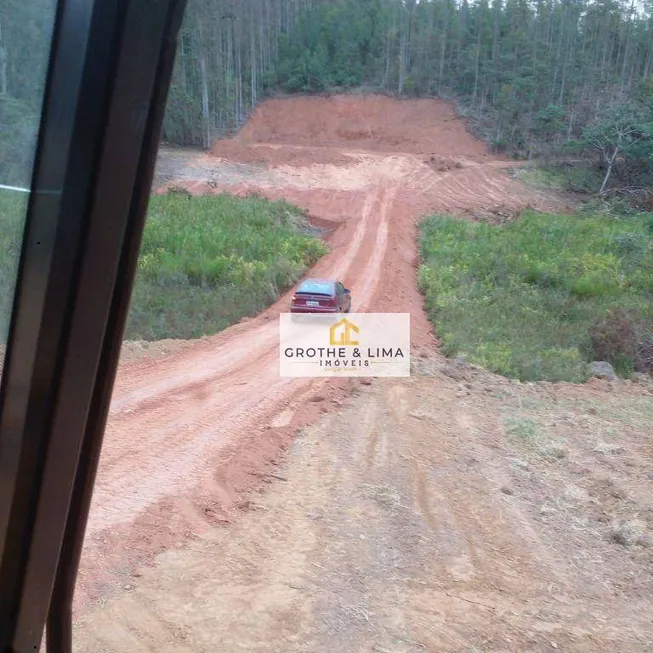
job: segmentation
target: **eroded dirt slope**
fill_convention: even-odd
[[[135,570],[164,549],[184,543],[214,525],[231,521],[245,491],[257,485],[293,440],[297,429],[341,403],[348,392],[347,383],[279,378],[277,358],[277,316],[288,307],[288,295],[262,314],[212,337],[159,349],[154,343],[143,357],[132,345],[119,370],[91,514],[77,600],[78,611],[124,590]],[[272,198],[283,197],[307,209],[315,221],[332,227],[329,253],[311,273],[341,279],[353,292],[353,310],[411,312],[413,349],[428,351],[436,347],[416,286],[416,220],[433,211],[465,212],[503,207],[548,206],[551,202],[505,175],[505,162],[495,160],[464,129],[446,104],[432,100],[412,102],[363,98],[280,100],[263,104],[242,132],[240,148],[246,152],[271,141],[277,154],[302,148],[303,165],[285,165],[284,154],[264,165],[248,163],[248,154],[232,161],[187,151],[163,152],[157,172],[162,191],[172,182],[195,193],[260,193]],[[324,146],[338,154],[325,164]]]
[[[483,158],[488,156],[487,147],[481,142],[471,138],[448,104],[434,99],[399,100],[379,95],[347,95],[326,97],[298,97],[269,100],[258,106],[252,118],[232,141],[243,145],[266,146],[266,145],[317,148],[339,148],[420,154],[433,154]],[[223,142],[217,142],[212,151],[221,156]]]

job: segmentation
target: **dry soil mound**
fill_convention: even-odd
[[[448,103],[434,99],[402,100],[376,95],[341,95],[329,97],[298,97],[268,100],[259,105],[250,119],[234,139],[217,142],[212,152],[218,156],[233,156],[236,146],[242,154],[242,149],[262,144],[294,146],[293,156],[303,158],[297,146],[422,154],[482,158],[488,156],[486,145],[471,136]],[[256,147],[259,157],[274,157],[275,150],[264,151]],[[274,162],[265,158],[265,162]]]

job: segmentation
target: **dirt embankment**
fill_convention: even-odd
[[[357,149],[368,151],[452,155],[464,157],[488,157],[487,147],[482,143],[470,137],[463,124],[455,115],[447,103],[434,99],[400,100],[376,95],[326,97],[311,97],[271,100],[260,105],[249,122],[240,131],[234,140],[245,145],[258,144]],[[218,141],[216,149],[222,145]]]
[[[375,95],[359,96],[309,97],[269,100],[258,107],[251,119],[234,138],[217,141],[211,151],[213,155],[229,160],[270,165],[305,166],[315,164],[349,165],[357,153],[364,152],[416,154],[420,159],[438,168],[453,167],[461,159],[483,161],[491,158],[484,144],[471,138],[448,104],[432,99],[403,101]]]
[[[346,382],[278,378],[277,317],[288,306],[288,294],[262,314],[221,333],[191,343],[132,345],[119,370],[92,509],[76,605],[79,614],[135,586],[134,574],[165,549],[181,546],[220,524],[231,523],[251,491],[267,479],[301,428],[342,404],[352,387]],[[368,97],[278,99],[262,104],[236,140],[216,144],[214,155],[164,151],[157,170],[162,192],[171,182],[195,193],[252,192],[297,203],[323,225],[329,225],[331,252],[318,263],[312,274],[339,278],[352,290],[354,311],[411,312],[413,351],[434,352],[438,348],[416,287],[416,230],[419,217],[437,210],[458,213],[502,207],[513,211],[528,205],[548,207],[556,203],[505,175],[505,163],[490,156],[483,145],[471,137],[446,104],[432,100],[404,101]],[[250,161],[267,147],[263,166]],[[217,157],[222,148],[230,149],[230,161]],[[294,157],[301,150],[301,165]]]

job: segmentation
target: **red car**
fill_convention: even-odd
[[[291,300],[290,312],[307,314],[324,313],[349,313],[351,309],[351,292],[339,281],[312,278],[305,280],[299,284]]]

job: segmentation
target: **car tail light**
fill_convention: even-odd
[[[336,302],[333,298],[329,298],[325,301],[325,305],[331,307],[335,307],[337,306]]]

